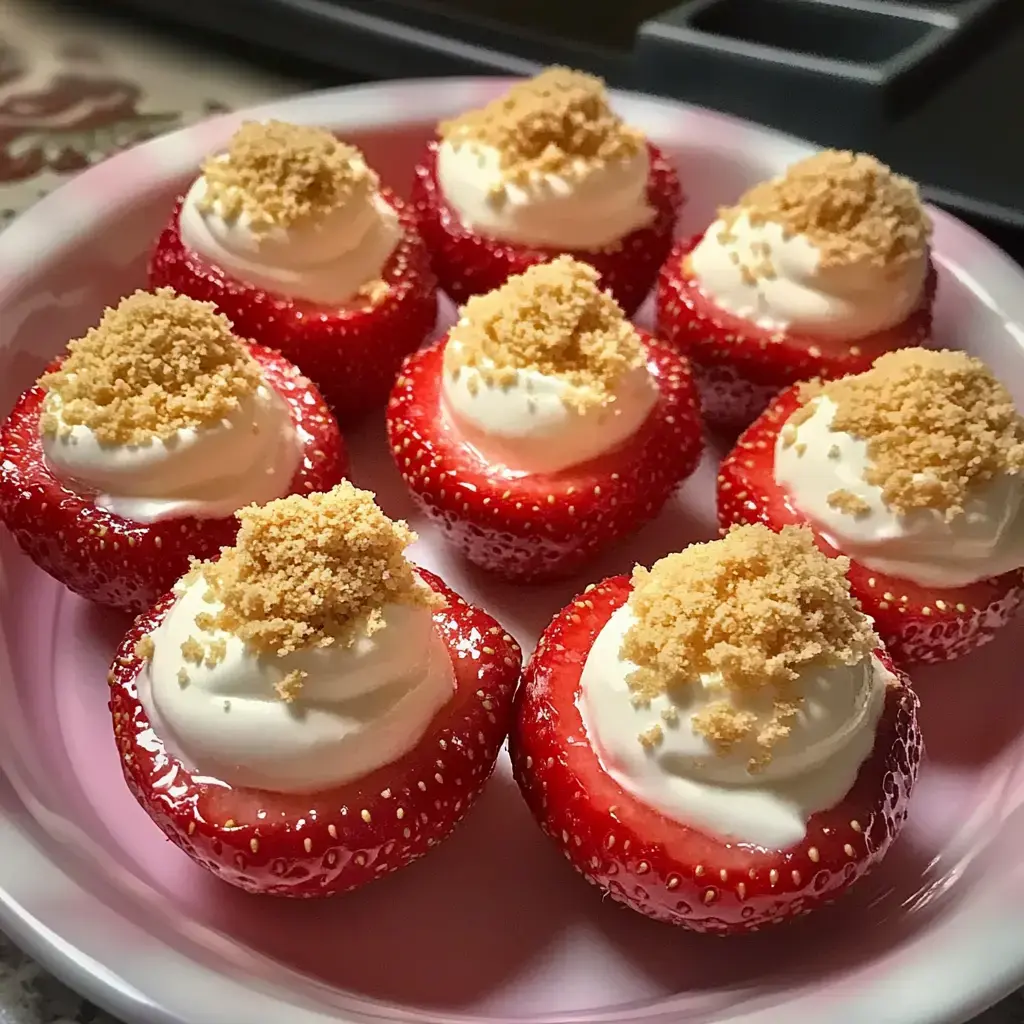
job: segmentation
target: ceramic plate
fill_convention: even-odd
[[[474,811],[452,839],[415,866],[347,897],[299,903],[250,897],[214,880],[164,840],[123,785],[106,706],[105,668],[126,621],[71,597],[19,555],[4,535],[0,547],[0,927],[71,985],[131,1023],[354,1022],[688,1022],[877,1024],[956,1024],[1024,981],[1024,689],[1019,683],[1020,626],[961,664],[917,673],[929,756],[903,837],[880,869],[837,906],[777,930],[732,940],[689,935],[620,909],[578,879],[532,823],[503,763]],[[0,236],[0,409],[6,409],[52,355],[96,321],[102,308],[142,283],[145,254],[169,210],[172,198],[206,152],[224,142],[240,119],[233,115],[160,139],[89,170],[32,209]],[[287,100],[249,114],[331,126],[364,149],[387,183],[401,191],[435,121],[488,101],[502,86],[491,79],[379,84]],[[979,353],[1024,397],[1024,274],[1005,256],[956,219],[936,212],[936,246],[941,276],[937,341]],[[803,144],[705,111],[624,95],[619,108],[675,159],[690,198],[680,230],[700,230],[720,204],[809,151]],[[713,452],[670,507],[629,545],[564,585],[525,589],[499,584],[465,569],[425,529],[413,555],[499,617],[529,651],[549,616],[586,583],[713,535]],[[375,490],[388,513],[416,520],[374,424],[352,440],[356,481]]]

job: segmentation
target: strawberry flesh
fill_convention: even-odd
[[[647,916],[700,932],[724,934],[750,931],[803,914],[836,898],[883,858],[903,825],[922,754],[917,698],[901,673],[888,691],[873,750],[848,794],[834,808],[810,816],[805,839],[783,850],[725,840],[672,820],[627,792],[605,772],[587,736],[577,705],[582,670],[597,634],[631,593],[628,577],[614,577],[588,590],[555,617],[530,660],[518,695],[509,743],[514,775],[535,818],[578,873],[615,900]],[[888,657],[881,649],[876,655],[892,670]]]
[[[684,200],[678,177],[670,161],[655,147],[649,144],[650,166],[646,200],[656,214],[649,225],[631,232],[613,245],[601,250],[567,250],[527,246],[480,236],[465,227],[445,198],[437,179],[438,142],[433,141],[415,172],[412,201],[421,234],[431,254],[433,267],[444,291],[459,305],[473,295],[489,292],[502,285],[511,276],[521,274],[531,265],[547,262],[565,252],[599,270],[603,287],[610,290],[628,317],[638,308],[652,288],[661,265],[671,247],[676,222]]]
[[[404,356],[418,348],[435,327],[437,312],[436,283],[425,247],[416,230],[413,214],[397,197],[382,189],[382,195],[397,211],[405,233],[383,270],[382,279],[389,289],[372,305],[363,300],[341,307],[327,307],[270,293],[239,280],[187,249],[180,238],[179,219],[182,202],[180,198],[152,253],[149,268],[149,287],[167,286],[198,300],[213,302],[231,321],[236,333],[279,351],[316,383],[340,424],[351,424],[384,404]]]
[[[239,527],[236,518],[169,518],[148,524],[126,519],[95,505],[95,495],[60,483],[46,464],[40,433],[40,419],[45,392],[35,385],[22,395],[0,429],[0,517],[24,552],[46,572],[77,594],[105,606],[138,614],[153,604],[187,570],[189,557],[214,558],[221,547],[232,543]],[[329,490],[348,473],[347,455],[337,424],[314,386],[280,355],[256,344],[248,347],[262,368],[265,381],[285,401],[303,448],[302,460],[290,484],[290,494]]]
[[[901,324],[850,343],[798,334],[767,331],[722,309],[704,295],[692,273],[684,265],[684,260],[704,236],[697,236],[677,243],[660,271],[656,300],[657,334],[692,360],[706,421],[715,428],[734,435],[751,423],[780,390],[802,380],[818,377],[829,379],[867,371],[880,354],[898,348],[922,345],[929,339],[936,280],[934,267],[930,270],[920,306]]]
[[[197,775],[166,750],[137,696],[136,682],[143,665],[134,650],[139,639],[157,626],[176,599],[169,594],[138,618],[122,642],[109,673],[111,714],[125,779],[134,796],[173,843],[220,878],[249,892],[291,897],[322,897],[349,891],[411,863],[449,835],[478,796],[492,772],[509,727],[513,695],[520,676],[521,653],[515,641],[485,612],[466,603],[430,572],[419,570],[423,579],[449,603],[434,616],[437,629],[447,644],[455,671],[456,689],[452,699],[435,717],[417,746],[399,759],[349,784],[306,796],[230,787]]]
[[[959,658],[987,642],[1014,616],[1024,596],[1024,571],[1016,570],[965,586],[952,588],[924,587],[903,579],[887,576],[852,561],[848,575],[852,593],[875,622],[878,633],[898,664],[942,662]],[[732,524],[760,522],[777,531],[787,524],[813,525],[795,506],[785,491],[776,483],[774,468],[776,443],[781,428],[801,403],[797,388],[784,391],[741,436],[736,446],[720,465],[717,490],[719,523],[723,530]],[[817,545],[831,557],[841,553],[815,530]]]
[[[396,464],[418,503],[447,539],[472,562],[505,578],[527,582],[569,575],[601,550],[625,538],[655,516],[682,481],[696,469],[703,447],[697,399],[686,362],[675,353],[641,335],[648,350],[648,365],[660,389],[660,398],[642,428],[622,446],[584,464],[553,474],[518,474],[488,462],[461,437],[442,409],[441,388],[445,339],[407,359],[387,409],[388,438]]]

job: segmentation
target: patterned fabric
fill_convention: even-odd
[[[211,114],[259,102],[302,88],[303,83],[281,79],[220,57],[210,56],[123,24],[81,20],[71,15],[68,4],[53,12],[38,0],[4,0],[0,7],[0,231],[4,224],[71,175],[121,149]],[[0,1024],[119,1024],[112,1017],[76,996],[0,935]],[[979,1017],[973,1024],[1024,1024],[1024,993],[1019,993]]]

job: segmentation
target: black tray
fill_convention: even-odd
[[[928,198],[955,211],[1009,247],[1024,248],[1024,132],[1019,131],[1018,98],[1024,95],[1024,0],[695,0],[675,5],[669,0],[269,0],[110,0],[106,5],[158,17],[170,24],[212,30],[234,45],[253,43],[335,70],[338,76],[376,78],[485,73],[530,74],[546,63],[561,62],[603,74],[612,85],[695,102],[806,137],[820,144],[869,150],[921,182]]]

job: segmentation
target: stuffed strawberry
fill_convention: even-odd
[[[1024,595],[1024,424],[1006,390],[981,362],[961,352],[908,349],[882,356],[870,372],[821,385],[807,385],[784,392],[744,434],[721,466],[718,487],[719,520],[724,528],[734,523],[761,522],[776,530],[793,523],[810,523],[823,550],[850,556],[850,586],[898,663],[944,661],[964,655],[987,641],[1012,618]]]
[[[244,124],[225,152],[207,159],[201,175],[177,203],[151,257],[149,276],[152,287],[168,285],[180,292],[213,303],[233,321],[237,333],[278,350],[316,382],[340,422],[350,423],[384,402],[404,356],[419,347],[434,327],[437,313],[435,280],[411,213],[398,198],[382,187],[360,152],[320,129],[273,122]]]
[[[186,570],[190,556],[208,557],[233,540],[238,526],[232,514],[243,505],[331,487],[347,473],[347,460],[338,427],[315,387],[278,353],[236,338],[227,320],[206,304],[162,290],[154,294],[139,292],[125,299],[82,338],[69,343],[67,352],[19,400],[0,428],[0,519],[32,560],[69,589],[99,604],[136,613],[148,607]]]
[[[884,857],[903,825],[922,754],[917,699],[849,595],[842,563],[819,554],[808,531],[792,528],[778,535],[756,525],[665,558],[652,567],[593,586],[554,618],[532,657],[519,692],[510,742],[515,777],[535,818],[578,872],[612,899],[653,918],[700,932],[732,934],[788,920],[838,897]]]
[[[537,265],[490,294],[471,299],[445,339],[407,360],[387,410],[388,439],[398,468],[414,496],[445,537],[473,563],[509,579],[532,580],[570,574],[602,550],[652,519],[700,460],[702,439],[696,395],[685,360],[632,327],[609,294],[599,289],[594,268],[564,256],[552,263]]]
[[[627,315],[631,315],[646,297],[670,248],[683,197],[676,172],[662,153],[611,111],[603,81],[581,72],[554,67],[518,85],[485,107],[439,125],[439,139],[431,143],[414,176],[413,201],[419,225],[442,287],[458,303],[501,286],[509,277],[566,252],[594,266]]]
[[[462,601],[435,576],[408,564],[402,551],[414,535],[376,509],[371,495],[344,484],[325,494],[287,498],[241,511],[237,545],[195,568],[150,611],[140,616],[121,645],[110,673],[110,706],[125,779],[138,801],[173,843],[219,878],[251,892],[294,897],[323,897],[353,889],[416,860],[448,835],[467,812],[489,777],[507,732],[520,666],[520,649],[493,618]]]
[[[837,377],[866,370],[882,352],[921,344],[929,337],[936,278],[929,251],[931,225],[914,184],[866,155],[827,151],[793,165],[784,176],[751,188],[733,208],[725,209],[701,237],[678,242],[661,270],[657,293],[658,332],[692,360],[708,423],[734,434],[748,425],[780,390],[802,379]]]

